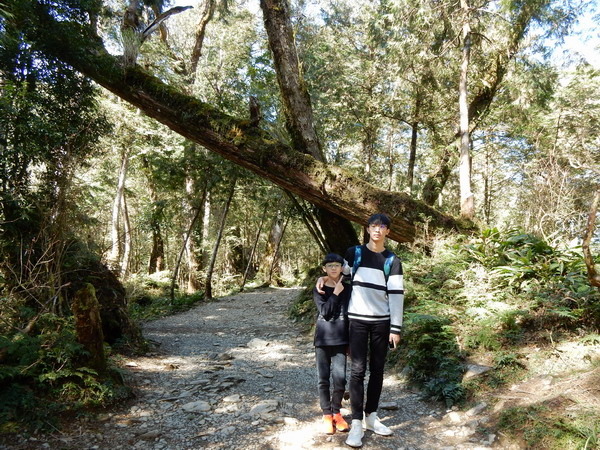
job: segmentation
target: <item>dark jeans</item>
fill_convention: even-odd
[[[318,386],[320,405],[324,415],[336,414],[340,412],[341,404],[345,388],[346,380],[346,345],[330,346],[315,347],[318,378]],[[330,377],[333,381],[333,391],[330,393]]]
[[[377,411],[383,384],[384,367],[388,348],[390,329],[390,321],[384,321],[371,322],[356,320],[349,320],[351,371],[349,390],[352,413],[352,419],[363,420],[363,413],[369,414]],[[364,403],[364,380],[369,357],[369,376],[366,405]]]

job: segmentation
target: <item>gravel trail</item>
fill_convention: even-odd
[[[238,294],[201,304],[190,311],[151,322],[144,326],[144,335],[158,345],[147,356],[126,358],[122,363],[128,383],[134,386],[136,397],[125,404],[91,418],[76,419],[70,428],[50,435],[23,437],[9,446],[0,444],[0,448],[123,449],[276,449],[345,448],[346,432],[327,436],[320,431],[321,417],[318,403],[314,349],[311,336],[302,333],[301,328],[287,318],[288,309],[301,290],[268,288]],[[471,418],[471,424],[459,423],[438,404],[422,400],[418,391],[412,391],[395,375],[387,370],[379,416],[395,433],[390,437],[382,437],[367,431],[363,440],[364,449],[445,449],[490,448],[485,442],[495,438],[476,434],[477,418]],[[349,403],[344,401],[342,412],[349,421]]]

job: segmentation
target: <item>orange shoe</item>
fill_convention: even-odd
[[[334,434],[334,427],[333,416],[331,415],[323,415],[323,431],[327,434]]]
[[[336,430],[342,432],[349,431],[350,428],[348,424],[343,417],[341,413],[337,413],[333,415],[333,421],[335,424]]]

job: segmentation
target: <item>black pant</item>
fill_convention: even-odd
[[[320,405],[324,415],[329,415],[339,413],[346,383],[346,345],[328,346],[315,347],[318,376],[318,386]],[[330,393],[330,377],[333,381],[333,391]]]
[[[351,368],[350,385],[350,400],[352,411],[352,419],[363,420],[363,412],[367,414],[377,411],[383,384],[384,367],[388,348],[390,329],[390,321],[379,321],[373,322],[350,319],[349,324]],[[366,405],[364,403],[364,380],[369,357],[369,376]]]

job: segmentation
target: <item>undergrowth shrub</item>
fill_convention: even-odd
[[[580,411],[564,414],[564,408],[568,402],[559,397],[550,401],[538,404],[508,408],[501,413],[498,425],[502,432],[509,432],[513,437],[517,437],[524,441],[523,448],[560,450],[565,449],[594,449],[600,446],[600,416],[597,411]]]
[[[55,428],[59,412],[75,411],[81,408],[100,406],[129,395],[129,390],[122,385],[120,375],[112,368],[105,374],[99,374],[84,365],[88,354],[77,341],[72,318],[47,313],[39,316],[29,334],[16,330],[0,337],[0,355],[2,362],[0,366],[0,432],[10,432],[25,427],[35,430]]]
[[[462,359],[451,324],[450,320],[435,316],[419,314],[407,314],[404,329],[403,343],[397,354],[399,360],[395,363],[400,363],[408,368],[408,379],[422,388],[427,395],[445,402],[448,407],[464,399],[464,392],[461,381],[464,370]]]
[[[600,330],[600,293],[590,285],[580,249],[557,250],[538,237],[515,230],[502,232],[494,228],[484,231],[479,239],[468,245],[464,246],[464,250],[474,262],[478,262],[488,269],[494,278],[496,288],[511,292],[514,304],[528,304],[530,314],[522,321],[522,326],[532,329],[559,329],[572,330],[582,326]]]
[[[188,310],[205,299],[203,290],[192,294],[183,294],[177,293],[172,301],[170,297],[171,281],[169,271],[164,271],[149,275],[136,275],[131,277],[124,283],[127,294],[128,308],[130,316],[136,320],[151,320],[166,316],[171,314]]]

